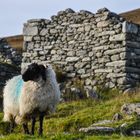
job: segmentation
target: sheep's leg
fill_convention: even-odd
[[[44,113],[41,113],[39,117],[39,135],[42,135],[43,131],[43,123]]]
[[[24,123],[23,126],[24,132],[25,134],[29,134],[28,124],[26,123]]]
[[[32,123],[31,134],[34,135],[34,131],[35,127],[36,119],[35,117],[32,117]]]
[[[15,126],[15,117],[12,117],[10,124],[10,132],[11,134],[14,130]]]
[[[14,131],[15,123],[13,120],[11,123],[10,121],[10,133],[12,133]]]

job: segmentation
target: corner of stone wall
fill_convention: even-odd
[[[125,45],[126,47],[126,60],[125,71],[127,75],[126,74],[126,78],[124,82],[125,86],[125,88],[133,88],[137,86],[139,86],[140,80],[140,50],[140,25],[139,25],[126,21],[123,22],[123,26],[122,30],[126,35]]]

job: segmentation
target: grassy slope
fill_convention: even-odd
[[[114,114],[120,112],[120,110],[121,106],[125,103],[134,102],[139,102],[140,100],[140,95],[138,94],[131,97],[127,96],[121,95],[116,91],[106,92],[106,96],[101,95],[102,99],[97,101],[90,100],[72,101],[74,102],[65,103],[61,103],[58,107],[57,112],[51,116],[47,117],[44,123],[44,134],[46,134],[42,137],[34,136],[22,135],[20,134],[22,131],[21,127],[17,127],[15,131],[18,134],[5,135],[7,136],[3,135],[0,139],[9,139],[7,140],[16,139],[47,139],[45,138],[52,140],[71,140],[78,139],[93,140],[91,139],[97,140],[102,139],[100,140],[115,139],[113,140],[118,139],[123,140],[127,139],[134,140],[132,139],[136,140],[139,138],[131,137],[124,137],[120,136],[117,134],[115,134],[111,136],[102,136],[104,135],[98,136],[100,135],[93,136],[89,136],[82,134],[78,134],[78,129],[82,127],[86,127],[98,121],[98,120],[111,119]],[[130,116],[124,116],[124,119],[120,121],[116,122],[115,122],[110,126],[116,127],[120,126],[123,123],[127,122],[128,126],[139,127],[139,124],[135,116],[134,117]],[[0,134],[6,134],[7,127],[1,122],[0,125]],[[0,119],[2,119],[2,114],[1,112]]]

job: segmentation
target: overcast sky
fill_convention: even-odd
[[[56,15],[58,11],[63,10],[67,8],[71,8],[76,11],[83,10],[88,10],[94,13],[99,9],[105,7],[114,12],[119,13],[132,10],[138,8],[140,8],[140,0],[68,0],[20,0],[1,0],[0,3],[0,37],[22,34],[23,23],[25,23],[28,19],[39,18],[49,18],[53,15]]]

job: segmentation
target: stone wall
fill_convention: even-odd
[[[7,39],[1,38],[0,39],[0,62],[11,64],[15,65],[20,67],[22,59],[22,52],[20,49],[20,51],[16,49],[11,47],[6,40]]]
[[[22,62],[22,66],[23,66],[29,63],[36,62],[49,63],[55,66],[65,72],[67,77],[71,78],[70,81],[74,78],[82,79],[84,87],[89,89],[93,88],[98,85],[107,87],[112,88],[117,87],[123,89],[135,86],[140,80],[140,55],[140,26],[130,23],[126,21],[121,17],[105,8],[98,10],[96,14],[90,13],[92,12],[82,10],[78,12],[76,12],[71,9],[67,9],[63,11],[58,12],[57,15],[51,17],[51,20],[45,19],[36,19],[28,20],[24,25],[23,35],[24,35],[24,49]]]
[[[20,51],[18,51],[10,46],[5,39],[1,38],[0,41],[0,100],[2,96],[2,91],[4,86],[5,86],[7,80],[20,73],[22,56],[22,52]],[[1,106],[1,99],[0,101],[0,108]]]
[[[1,63],[0,61],[0,99],[2,96],[2,92],[3,88],[5,85],[7,80],[11,79],[12,77],[18,75],[20,72],[20,68],[17,68],[16,66],[4,63]]]

